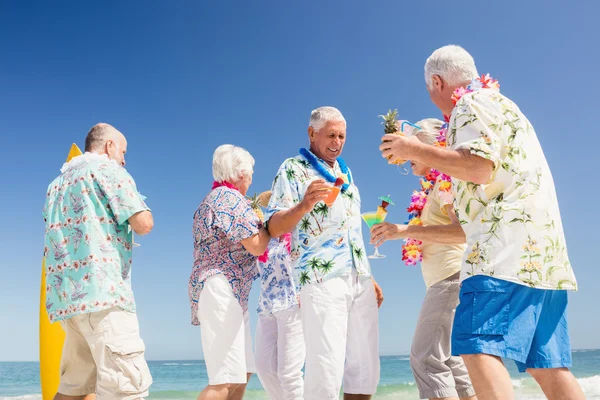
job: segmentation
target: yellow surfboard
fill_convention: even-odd
[[[42,269],[40,299],[39,326],[40,371],[40,376],[42,395],[43,400],[52,400],[58,390],[60,378],[60,364],[63,345],[65,338],[65,334],[59,322],[50,323],[46,307],[46,260],[44,256],[42,263]],[[73,158],[83,154],[76,144],[72,144],[67,158],[67,162]]]

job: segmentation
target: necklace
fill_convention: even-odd
[[[336,181],[337,177],[328,171],[324,166],[324,162],[316,157],[312,152],[302,147],[299,152],[303,156],[307,159],[311,166],[317,170],[321,176],[323,176],[328,182],[333,183]],[[348,179],[348,183],[344,183],[341,190],[344,192],[348,189],[350,184],[352,183],[352,179],[347,166],[344,161],[341,157],[337,157],[336,160],[342,172]]]
[[[451,97],[452,101],[455,106],[462,97],[467,94],[475,91],[481,89],[487,88],[497,90],[499,91],[500,85],[498,81],[494,79],[488,74],[472,79],[470,83],[466,87],[462,87],[456,88]]]
[[[433,188],[437,186],[440,198],[445,203],[452,204],[451,177],[435,169],[431,169],[424,179],[420,178],[421,191],[413,191],[408,209],[409,214],[408,225],[422,225],[421,214],[427,202],[428,195]],[[422,260],[423,256],[421,247],[422,242],[416,239],[410,238],[406,238],[402,248],[402,258],[406,265],[415,265]],[[437,141],[435,145],[441,147],[446,147],[446,135],[448,124],[444,122],[437,136]]]

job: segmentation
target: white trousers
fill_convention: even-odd
[[[344,393],[372,395],[376,392],[380,377],[378,311],[372,278],[358,277],[354,268],[352,274],[347,276],[334,278],[324,282],[310,284],[303,287],[300,293],[302,321],[306,346],[305,387],[304,400],[338,400],[343,379]]]
[[[223,274],[218,274],[207,279],[199,298],[198,307],[198,319],[200,324],[202,347],[210,385],[231,384],[245,384],[247,380],[247,373],[254,373],[255,369],[250,332],[249,312],[244,312],[231,290],[231,286]]]
[[[271,400],[303,400],[303,376],[302,369],[305,359],[305,350],[300,311],[296,306],[290,309],[277,312],[271,315],[259,315],[256,333],[255,358],[257,374],[262,385]]]

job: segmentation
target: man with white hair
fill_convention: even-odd
[[[97,399],[136,399],[147,397],[152,380],[144,355],[145,347],[140,335],[130,277],[133,235],[132,230],[139,235],[149,234],[153,227],[152,214],[137,190],[133,179],[124,168],[127,142],[123,134],[110,125],[102,123],[93,126],[86,137],[85,153],[64,165],[59,176],[49,185],[43,214],[46,225],[45,243],[46,271],[46,307],[51,322],[60,321],[66,333],[62,356],[60,385],[55,400],[71,400],[84,399],[85,395],[96,393]]]
[[[378,307],[383,299],[381,291],[372,278],[361,233],[360,196],[350,171],[340,156],[346,140],[346,122],[340,111],[332,107],[320,107],[312,112],[308,132],[311,149],[301,149],[300,155],[286,160],[280,168],[273,184],[271,199],[266,214],[267,228],[273,238],[292,232],[291,249],[292,264],[300,287],[300,307],[306,350],[304,399],[338,399],[343,377],[345,399],[369,399],[376,391],[380,374],[378,330]],[[341,187],[341,194],[332,202],[329,196],[336,181]]]
[[[571,372],[571,352],[566,313],[568,291],[577,291],[577,283],[569,261],[552,175],[533,127],[517,106],[509,99],[499,93],[499,83],[487,75],[479,78],[473,58],[459,46],[446,46],[434,51],[425,64],[425,78],[432,102],[449,118],[447,142],[450,148],[427,146],[414,137],[385,135],[380,148],[384,157],[391,157],[390,162],[401,159],[410,159],[430,166],[452,177],[453,183],[454,207],[467,239],[467,250],[463,258],[461,277],[460,303],[456,311],[452,336],[452,353],[463,356],[479,400],[514,398],[512,383],[500,357],[513,359],[522,373],[526,371],[533,376],[549,399],[584,399],[583,394]]]

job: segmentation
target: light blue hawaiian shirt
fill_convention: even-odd
[[[298,289],[294,279],[290,254],[286,242],[275,239],[271,239],[268,248],[268,260],[265,262],[258,261],[261,283],[261,289],[257,311],[260,314],[271,314],[291,308],[297,305],[298,301],[297,297]]]
[[[128,311],[135,312],[135,304],[131,286],[132,244],[133,235],[127,220],[136,213],[149,209],[142,199],[130,174],[122,167],[108,157],[86,152],[64,166],[61,174],[49,185],[43,212],[46,228],[45,232],[46,282],[46,307],[50,321],[59,321],[81,314],[99,311],[118,306]]]
[[[322,202],[316,204],[312,211],[304,217],[292,232],[291,249],[291,257],[296,281],[301,286],[351,274],[353,266],[359,275],[370,276],[371,272],[362,236],[362,220],[360,214],[361,201],[358,189],[351,178],[351,173],[349,169],[346,180],[351,182],[347,190],[341,193],[330,208]],[[264,218],[269,219],[275,212],[287,210],[299,203],[311,182],[322,177],[316,168],[312,166],[306,157],[301,155],[286,160],[281,166],[273,183],[271,198]],[[340,165],[336,162],[333,168],[319,159],[320,165],[333,176],[343,176]]]

